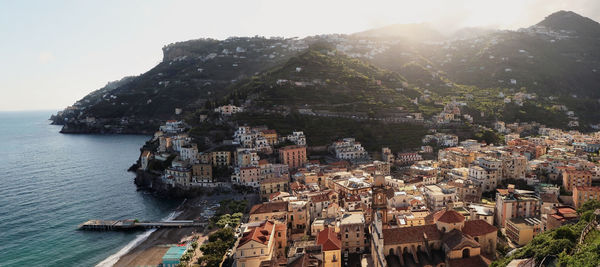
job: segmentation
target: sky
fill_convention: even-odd
[[[107,82],[117,80],[125,76],[138,75],[150,69],[162,60],[162,46],[170,43],[206,37],[222,39],[232,36],[265,36],[302,37],[311,35],[333,33],[352,33],[392,24],[417,23],[429,22],[443,31],[451,31],[463,27],[479,26],[506,29],[516,29],[537,23],[546,16],[558,10],[570,10],[600,22],[600,1],[596,0],[407,0],[371,0],[367,1],[345,0],[219,0],[173,1],[143,0],[92,0],[86,1],[70,0],[36,1],[0,0],[0,111],[39,110],[58,110],[72,104],[90,92],[104,86]]]

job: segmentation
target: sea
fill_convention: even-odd
[[[138,135],[100,135],[60,134],[60,126],[50,125],[48,119],[54,111],[32,111],[28,112],[0,112],[0,266],[110,266],[129,250],[148,236],[151,232],[91,232],[77,230],[77,225],[90,219],[126,219],[157,220],[172,217],[179,202],[160,199],[138,190],[133,182],[134,175],[126,170],[139,158],[140,148],[149,137]]]

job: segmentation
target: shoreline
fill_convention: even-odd
[[[105,259],[96,265],[97,267],[112,266],[133,266],[156,265],[161,264],[162,257],[169,247],[167,245],[177,244],[194,236],[199,236],[199,246],[208,235],[205,232],[206,228],[189,228],[167,228],[152,230],[148,230],[138,235],[138,237],[125,245],[119,251]],[[202,213],[215,204],[222,200],[229,199],[241,199],[242,195],[231,193],[214,195],[210,196],[205,195],[185,200],[175,210],[168,219],[187,220],[198,219],[207,220],[211,218],[207,217],[202,217]],[[139,236],[145,236],[145,239],[137,240]],[[121,251],[127,249],[125,253]]]

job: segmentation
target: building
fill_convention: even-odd
[[[410,165],[418,161],[420,161],[423,159],[421,155],[417,153],[399,153],[397,156],[396,160],[396,164],[404,166],[406,165]]]
[[[275,222],[268,220],[266,221],[250,223],[246,224],[246,229],[239,240],[234,257],[235,261],[237,267],[260,267],[262,262],[273,260],[274,256],[275,240]]]
[[[299,146],[306,146],[306,138],[303,132],[301,131],[295,131],[290,135],[288,135],[285,139]]]
[[[305,146],[291,145],[293,146],[287,146],[279,149],[279,159],[282,164],[288,165],[289,169],[292,170],[302,167],[307,163],[307,159],[306,148]]]
[[[255,187],[259,187],[260,185],[260,179],[261,177],[260,172],[260,168],[258,167],[241,167],[243,168],[239,168],[239,183],[248,186]]]
[[[579,208],[582,205],[587,201],[591,200],[595,200],[600,201],[600,187],[584,186],[575,186],[573,192],[573,199],[575,208]]]
[[[514,179],[520,179],[524,178],[527,168],[527,158],[520,156],[508,155],[502,158],[502,178],[505,179],[511,178]]]
[[[165,172],[163,176],[166,180],[168,184],[182,186],[182,187],[186,187],[190,186],[192,176],[192,172],[191,168],[183,166],[171,166],[165,170]]]
[[[563,184],[562,185],[566,192],[572,192],[574,187],[591,187],[592,183],[592,178],[593,174],[589,171],[575,170],[567,170],[562,171]]]
[[[322,247],[321,248],[323,258],[323,267],[341,267],[341,242],[337,234],[333,228],[326,228],[319,232],[317,236],[316,244]]]
[[[239,112],[243,112],[243,108],[232,105],[223,105],[225,106],[221,106],[214,109],[214,112],[220,113],[222,115],[231,115]]]
[[[390,148],[386,147],[382,148],[382,161],[387,162],[391,164],[393,164],[395,160],[395,158]]]
[[[223,167],[230,166],[231,162],[231,152],[229,151],[214,151],[211,153],[212,157],[212,162],[213,166],[218,167]]]
[[[505,227],[507,221],[513,218],[528,218],[530,217],[539,218],[541,211],[541,200],[533,192],[520,190],[515,190],[513,185],[509,185],[509,189],[497,189],[496,198],[496,224]]]
[[[474,165],[469,168],[468,178],[481,187],[481,192],[487,192],[492,191],[496,189],[498,177],[500,172],[499,169],[495,169]]]
[[[428,185],[424,187],[424,195],[427,208],[432,211],[437,211],[446,208],[451,203],[456,201],[456,191],[452,189],[444,187],[441,187],[437,185]]]
[[[192,167],[192,181],[198,183],[208,183],[213,182],[212,169],[212,165],[210,164],[194,164]]]
[[[249,222],[258,222],[268,220],[278,219],[278,220],[287,218],[288,210],[288,202],[282,201],[275,202],[266,202],[261,204],[257,204],[252,207],[249,214]]]
[[[354,138],[346,138],[335,142],[330,146],[330,150],[334,153],[336,158],[344,160],[349,160],[351,161],[368,159],[368,154],[366,150],[362,146],[359,142],[356,142]]]
[[[405,227],[380,229],[377,217],[370,229],[374,230],[372,236],[372,255],[375,266],[387,266],[386,258],[395,258],[404,266],[404,257],[412,257],[416,263],[422,266],[487,266],[481,256],[482,254],[489,255],[494,255],[496,247],[497,235],[497,228],[482,220],[465,221],[465,217],[453,210],[440,210],[433,215],[433,224]],[[462,264],[466,261],[470,264]]]
[[[268,178],[261,181],[260,182],[260,196],[263,201],[268,201],[269,196],[274,193],[279,192],[289,192],[289,180],[287,177],[283,177],[279,178],[275,177],[273,178]]]
[[[557,207],[553,207],[547,215],[545,227],[545,230],[551,230],[559,227],[564,225],[576,223],[580,219],[575,209],[571,207],[567,206],[559,206]]]
[[[266,139],[269,145],[273,146],[277,144],[278,144],[278,136],[276,131],[271,129],[266,129],[268,130],[264,130],[260,131],[261,135]]]
[[[146,170],[148,169],[148,165],[151,159],[152,155],[152,154],[150,151],[146,150],[144,150],[140,157],[140,169],[142,170]]]
[[[351,253],[359,253],[363,252],[368,244],[367,239],[367,234],[365,231],[365,218],[362,212],[351,212],[343,215],[340,221],[340,230],[342,245],[342,250]]]
[[[511,241],[519,246],[522,246],[532,241],[535,236],[541,232],[543,228],[541,220],[537,218],[531,217],[521,217],[517,218],[512,218],[506,221],[506,235]]]

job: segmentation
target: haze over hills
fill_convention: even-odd
[[[153,131],[160,121],[173,117],[176,107],[188,112],[233,101],[232,94],[236,94],[237,101],[249,100],[256,109],[279,107],[290,110],[309,108],[330,112],[354,112],[371,116],[387,116],[393,113],[422,113],[427,119],[444,107],[439,105],[453,99],[468,103],[467,111],[477,123],[488,124],[497,120],[514,121],[535,121],[567,129],[564,108],[574,112],[582,131],[600,122],[600,115],[588,111],[598,109],[600,77],[600,24],[572,12],[560,11],[550,15],[538,24],[516,31],[500,31],[481,29],[463,29],[447,37],[425,24],[395,25],[348,35],[331,34],[298,39],[242,37],[223,40],[201,39],[171,44],[163,48],[164,60],[148,72],[136,77],[130,77],[94,92],[53,117],[54,123],[65,125],[65,132],[140,132]],[[534,96],[516,106],[503,100],[517,93],[526,93]]]

